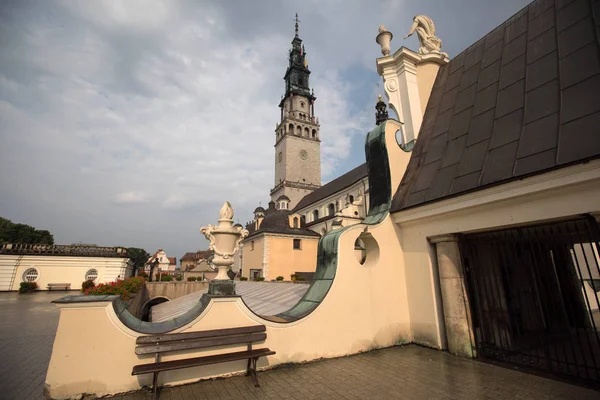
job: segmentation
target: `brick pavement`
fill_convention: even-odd
[[[40,292],[32,294],[20,295],[14,292],[1,292],[0,300],[0,400],[32,400],[43,399],[43,389],[48,365],[58,322],[59,312],[58,308],[49,302],[64,295],[68,292]]]
[[[208,380],[188,385],[162,389],[160,396],[161,400],[251,399],[470,399],[600,399],[600,392],[529,374],[476,361],[456,357],[442,352],[412,345],[379,350],[353,356],[304,364],[281,367],[259,373],[261,388],[254,388],[249,377],[237,376],[225,379]],[[111,398],[115,400],[144,400],[149,396],[146,390]]]
[[[259,373],[261,388],[253,388],[250,378],[242,376],[204,381],[188,385],[162,389],[160,398],[164,400],[237,399],[508,399],[600,399],[600,392],[496,366],[452,356],[446,353],[416,346],[404,346],[370,352],[359,355],[304,364],[283,366]],[[1,400],[22,400],[43,399],[43,387],[59,315],[59,309],[49,302],[63,296],[65,292],[41,293],[18,296],[14,293],[0,293],[0,396]],[[112,397],[113,400],[140,400],[148,398],[148,391],[142,391]]]

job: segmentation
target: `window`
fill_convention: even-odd
[[[299,228],[299,219],[296,217],[294,217],[293,220],[293,228]]]
[[[293,249],[301,249],[301,239],[293,239]]]
[[[305,226],[306,224],[306,216],[302,215],[304,216],[301,216],[300,221],[301,226]]]
[[[281,162],[282,160],[282,152],[279,152],[278,155],[278,162]]]
[[[250,277],[253,281],[254,280],[257,278],[262,277],[262,270],[260,269],[250,269]]]
[[[301,102],[300,104],[301,108],[304,108],[304,102]]]
[[[349,195],[349,198],[348,198],[351,205],[354,201],[354,197],[353,195]]]
[[[33,268],[28,268],[23,274],[23,281],[26,282],[35,282],[39,278],[39,274],[37,269]]]
[[[333,216],[335,213],[335,207],[333,203],[330,203],[328,206],[328,214],[329,216]]]
[[[319,212],[318,210],[314,210],[313,213],[313,221],[315,221],[319,219]]]
[[[251,251],[255,250],[254,249],[254,241],[251,241]]]
[[[85,279],[87,281],[89,280],[94,281],[97,279],[98,275],[98,271],[95,269],[91,269],[86,272]]]
[[[312,138],[316,138],[317,133],[315,129],[313,129],[312,132]]]

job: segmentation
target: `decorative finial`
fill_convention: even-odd
[[[298,18],[298,13],[296,13],[295,18],[295,36],[298,37],[298,33],[299,23],[300,22]]]
[[[386,30],[385,26],[381,25],[378,30],[378,34],[376,38],[376,42],[381,46],[381,51],[383,55],[384,56],[388,56],[390,53],[390,43],[393,37],[392,33]]]
[[[223,219],[232,220],[232,219],[234,215],[233,210],[231,204],[227,201],[226,201],[220,211],[220,219]]]
[[[376,125],[380,125],[380,124],[388,119],[388,116],[387,107],[381,95],[378,95],[378,101],[375,108],[376,108]]]

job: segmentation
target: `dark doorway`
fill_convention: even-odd
[[[142,309],[142,318],[141,316],[142,321],[152,322],[151,315],[151,308],[156,305],[169,301],[170,300],[164,297],[157,297],[147,301],[144,305]]]
[[[600,302],[599,231],[597,221],[589,217],[556,223],[461,236],[460,243],[469,295],[478,357],[515,364],[594,382],[600,384],[600,316],[599,312]]]

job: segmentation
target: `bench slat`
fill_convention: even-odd
[[[275,354],[277,353],[267,348],[254,350],[214,355],[162,362],[138,365],[134,366],[132,371],[132,375],[136,375],[150,373],[166,371],[197,366],[207,365],[225,362],[249,359],[250,358],[266,356]]]
[[[152,344],[184,340],[193,339],[199,339],[224,336],[229,335],[234,335],[250,333],[265,332],[267,328],[263,325],[253,325],[255,326],[250,326],[234,328],[220,329],[211,330],[196,332],[192,332],[171,334],[167,334],[144,336],[138,337],[135,344]]]
[[[195,340],[184,340],[165,342],[161,344],[147,344],[136,347],[135,352],[137,355],[150,354],[181,350],[197,349],[234,344],[238,344],[262,341],[266,340],[266,333],[252,333],[240,335],[219,337],[212,337]]]

